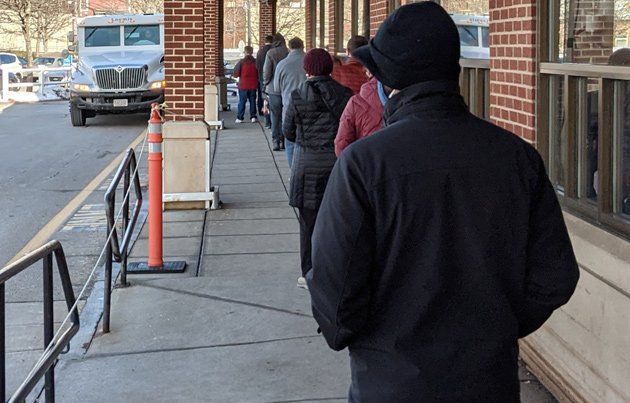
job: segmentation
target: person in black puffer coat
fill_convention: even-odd
[[[329,176],[336,159],[334,143],[341,115],[349,99],[352,95],[352,91],[333,80],[330,76],[333,66],[329,53],[323,49],[317,48],[309,51],[304,58],[304,68],[308,78],[300,87],[292,92],[283,126],[283,133],[287,139],[296,143],[291,171],[290,198],[289,204],[299,209],[300,217],[300,248],[302,276],[298,280],[298,287],[306,288],[305,275],[311,268],[311,237],[317,214]]]

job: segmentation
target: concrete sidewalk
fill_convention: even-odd
[[[164,255],[166,261],[185,260],[188,268],[184,274],[156,275],[129,275],[130,287],[114,289],[112,300],[111,333],[104,335],[97,331],[85,356],[62,359],[57,372],[57,402],[345,402],[350,379],[347,352],[336,353],[328,349],[312,318],[308,291],[295,287],[299,272],[299,230],[295,211],[288,206],[287,187],[288,169],[284,152],[271,152],[270,132],[258,124],[246,123],[234,125],[232,113],[224,113],[228,128],[219,132],[212,176],[213,185],[220,185],[221,210],[164,212]],[[523,402],[550,402],[554,401],[533,377],[522,370]],[[146,262],[147,236],[146,225],[132,251],[133,260]]]

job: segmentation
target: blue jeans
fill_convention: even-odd
[[[285,151],[287,158],[289,168],[291,169],[293,160],[293,152],[294,154],[295,143],[285,138],[284,140],[285,144]]]
[[[237,119],[244,120],[245,110],[245,105],[247,101],[249,101],[250,109],[250,118],[257,118],[256,95],[256,90],[239,90],[239,101],[237,113]]]
[[[269,94],[269,106],[271,118],[272,134],[272,138],[274,142],[282,142],[284,138],[282,131],[282,111],[283,107],[281,95]]]

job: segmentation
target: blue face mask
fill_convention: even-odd
[[[381,100],[382,105],[385,105],[388,99],[388,97],[386,93],[385,92],[383,85],[380,81],[377,81],[377,91],[379,96],[380,102]]]

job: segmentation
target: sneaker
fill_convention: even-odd
[[[257,123],[257,121],[258,121],[256,117],[252,117],[251,120],[252,123]]]
[[[297,283],[297,287],[302,288],[308,290],[308,286],[305,278],[301,276],[301,277],[298,278]]]
[[[237,124],[243,123],[243,120],[241,119],[236,119],[235,122]]]
[[[273,141],[275,142],[273,142],[273,146],[272,150],[275,151],[280,151],[280,144],[281,143]]]

